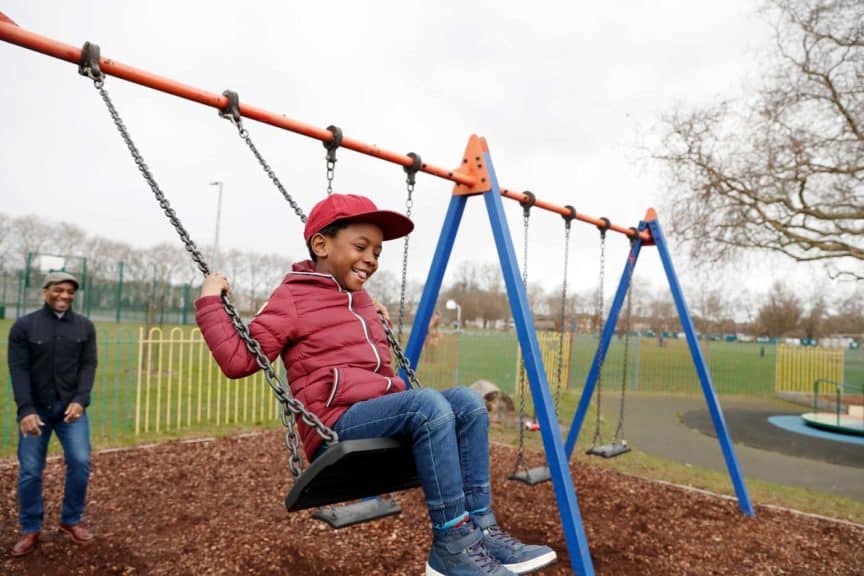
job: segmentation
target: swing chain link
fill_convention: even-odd
[[[405,235],[403,243],[402,266],[401,275],[399,314],[397,328],[397,339],[401,344],[403,336],[403,328],[406,312],[407,272],[409,249],[409,243],[410,235]],[[410,219],[413,206],[413,194],[416,181],[416,174],[419,170],[422,164],[421,157],[413,151],[407,154],[413,161],[411,165],[403,167],[406,174],[406,188],[407,192],[406,205],[406,216]]]
[[[525,401],[527,384],[526,379],[526,374],[523,357],[524,351],[520,345],[518,349],[519,393],[519,438],[517,458],[511,475],[515,475],[521,468],[527,472],[527,463],[524,456],[525,426]],[[528,247],[530,212],[531,208],[536,202],[536,196],[531,191],[524,191],[525,199],[519,201],[523,208],[523,254],[522,281],[527,297],[528,265]]]
[[[423,388],[415,373],[410,361],[392,331],[387,321],[379,311],[379,317],[384,328],[385,333],[392,350],[396,357],[399,367],[404,370],[408,378],[412,388]]]
[[[629,362],[629,350],[632,312],[632,279],[635,266],[635,258],[632,262],[628,256],[628,281],[625,326],[622,377],[618,423],[612,441],[613,444],[617,443],[619,438],[623,435],[625,402],[628,372]],[[630,238],[630,251],[631,257],[637,236],[635,235]]]
[[[275,172],[270,166],[260,153],[242,123],[242,116],[239,110],[239,99],[236,92],[227,90],[222,93],[228,98],[228,103],[225,108],[219,111],[219,115],[228,120],[237,128],[239,136],[243,139],[267,175],[273,182],[282,195],[287,201],[301,221],[305,224],[307,218],[302,209],[284,187]]]
[[[335,175],[335,165],[337,161],[336,150],[341,146],[343,139],[343,134],[341,129],[335,125],[331,125],[326,128],[333,134],[330,140],[323,141],[323,145],[327,151],[325,156],[327,187],[327,197],[333,194],[333,182]]]
[[[564,342],[567,302],[567,289],[571,224],[576,215],[576,211],[571,205],[564,206],[569,210],[569,214],[563,216],[565,223],[565,235],[564,270],[562,286],[562,302],[560,326],[559,347],[559,352],[557,360],[555,403],[555,411],[556,417],[559,413],[561,382],[563,367]]]
[[[264,354],[258,342],[252,337],[226,292],[221,297],[224,308],[249,351],[255,355],[257,364],[264,372],[265,378],[282,406],[281,422],[289,429],[286,438],[292,453],[289,463],[292,475],[296,478],[302,473],[302,460],[300,456],[296,433],[293,432],[294,417],[300,415],[304,423],[313,428],[327,442],[338,442],[338,435],[331,429],[322,423],[316,415],[306,410],[302,403],[290,396],[286,386],[277,376],[269,360]],[[176,231],[195,264],[205,277],[210,273],[209,268],[196,246],[158,185],[131,137],[126,127],[107,92],[103,87],[104,80],[100,71],[89,69],[95,75],[94,82],[120,134],[131,154],[135,163],[157,200],[160,206]]]
[[[602,334],[605,329],[604,308],[604,291],[606,260],[606,233],[610,226],[610,221],[606,218],[601,218],[605,224],[597,226],[600,231],[601,242],[600,247],[600,268],[598,292],[596,299],[596,303],[595,326],[598,332],[598,342],[602,343]],[[591,449],[594,449],[601,435],[601,413],[603,370],[605,362],[605,354],[599,360],[596,384],[596,420],[594,436],[592,440]]]

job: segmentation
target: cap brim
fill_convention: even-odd
[[[379,210],[355,215],[341,220],[349,222],[365,222],[373,224],[381,228],[383,235],[383,240],[393,240],[410,234],[414,228],[414,223],[407,217],[397,212],[383,210]]]

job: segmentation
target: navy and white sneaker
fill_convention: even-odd
[[[484,536],[478,528],[468,522],[466,525],[435,534],[426,565],[425,576],[514,576],[513,572],[501,566],[499,562],[492,557],[484,544]]]
[[[517,574],[523,574],[534,571],[549,565],[557,560],[557,553],[549,547],[544,545],[528,545],[519,541],[500,529],[492,511],[472,516],[472,522],[482,531],[483,541],[491,556],[505,568]]]

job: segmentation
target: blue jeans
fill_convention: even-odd
[[[442,391],[431,389],[415,389],[387,395],[355,404],[336,422],[334,429],[342,440],[382,437],[395,437],[411,443],[419,477],[424,491],[425,499],[433,525],[439,526],[462,515],[467,511],[487,508],[490,504],[490,486],[488,428],[488,414],[482,397],[475,391],[465,388],[455,388]]]
[[[67,423],[63,421],[66,405],[61,403],[46,409],[38,409],[39,416],[45,424],[41,429],[41,436],[24,435],[19,431],[18,458],[19,462],[19,475],[18,490],[20,510],[19,515],[22,533],[31,533],[40,531],[44,517],[42,476],[45,467],[47,450],[52,431],[56,433],[63,448],[66,466],[65,489],[61,515],[61,524],[74,525],[80,523],[85,507],[86,493],[90,469],[90,442],[89,423],[86,411],[78,420]]]

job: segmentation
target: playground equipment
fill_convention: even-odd
[[[526,374],[523,364],[523,358],[519,356],[517,369],[519,376],[518,388],[519,398],[519,409],[518,420],[519,438],[517,454],[512,472],[508,479],[522,482],[532,486],[551,479],[549,468],[545,466],[537,467],[529,469],[525,460],[524,451],[525,433],[526,429],[535,429],[536,423],[536,416],[526,422],[526,403],[525,394],[526,384],[525,380]],[[528,248],[530,211],[536,202],[536,197],[531,191],[522,192],[525,197],[520,203],[523,208],[523,255],[521,280],[523,289],[527,292],[528,264]],[[555,420],[557,424],[557,407]]]
[[[814,381],[813,386],[813,412],[802,414],[801,417],[807,425],[831,432],[864,436],[864,383],[858,386],[821,378]],[[824,390],[828,394],[833,396],[833,410],[820,410],[821,399],[820,390]]]
[[[502,197],[526,202],[527,195],[500,188],[485,138],[471,136],[458,169],[449,170],[422,163],[419,171],[455,182],[454,189],[409,339],[401,372],[410,381],[411,367],[417,363],[466,203],[469,198],[480,197],[484,200],[504,277],[538,421],[573,571],[582,576],[595,574],[568,464],[608,345],[642,246],[656,246],[664,267],[732,481],[743,512],[751,517],[754,513],[709,376],[658,219],[650,209],[636,230],[605,222],[607,229],[633,238],[631,250],[597,350],[585,388],[565,446],[560,435],[523,284],[519,281],[518,266],[503,209]],[[0,13],[0,39],[79,65],[82,72],[97,76],[93,79],[139,168],[202,273],[209,270],[130,139],[102,85],[105,74],[115,76],[222,110],[228,106],[229,98],[194,88],[98,56],[94,48],[79,49],[23,30]],[[320,492],[307,492],[309,504],[316,506],[315,494],[326,500],[343,500],[362,473],[374,477],[367,487],[377,493],[400,489],[401,483],[381,484],[394,475],[353,462],[349,442],[342,442],[288,393],[264,357],[261,366],[269,385],[283,407],[282,418],[290,437],[292,418],[299,416],[333,444],[334,461],[349,463],[334,476],[334,483],[328,486],[320,476],[309,483],[322,486]],[[250,118],[327,142],[334,138],[333,132],[311,126],[242,103],[236,107],[243,118]],[[400,447],[382,438],[366,446],[355,445],[364,458],[375,459],[380,451],[388,455],[374,465],[391,468],[398,473]],[[345,137],[341,146],[406,167],[414,165],[415,159]],[[576,211],[538,200],[534,206],[563,215]],[[598,226],[602,220],[576,212],[575,219]],[[228,298],[223,301],[232,318],[238,316]],[[245,332],[244,340],[253,352],[257,344]],[[291,470],[299,476],[301,463],[291,460]],[[243,336],[245,326],[240,322],[235,325]],[[356,499],[372,494],[353,494]],[[351,485],[342,483],[350,477]]]
[[[525,374],[520,355],[520,360],[517,365],[519,394],[519,439],[517,455],[512,472],[508,479],[522,482],[532,486],[552,479],[549,467],[545,465],[528,469],[524,456],[525,429],[540,430],[534,415],[530,421],[525,421]],[[559,340],[556,357],[556,382],[554,404],[556,426],[558,422],[560,395],[562,384],[565,332],[566,305],[567,297],[567,277],[569,261],[569,244],[571,225],[576,213],[575,209],[568,205],[569,213],[562,215],[565,225],[564,276],[562,286],[562,292]],[[524,238],[522,275],[523,285],[527,288],[528,248],[528,233],[530,214],[530,209],[536,201],[536,196],[527,191],[528,201],[523,203],[523,224]]]
[[[597,391],[595,396],[596,414],[595,429],[590,448],[585,452],[589,455],[601,456],[605,458],[611,458],[626,453],[631,450],[627,441],[619,438],[623,433],[625,400],[626,396],[629,341],[630,321],[631,317],[632,273],[632,266],[627,281],[627,307],[621,389],[619,403],[619,413],[616,429],[610,443],[603,444],[601,437],[601,412],[604,357],[596,374]],[[604,324],[603,318],[604,284],[606,263],[605,250],[608,219],[603,218],[604,224],[598,227],[601,239],[600,244],[600,277],[598,289],[596,313],[598,332],[603,332]]]

